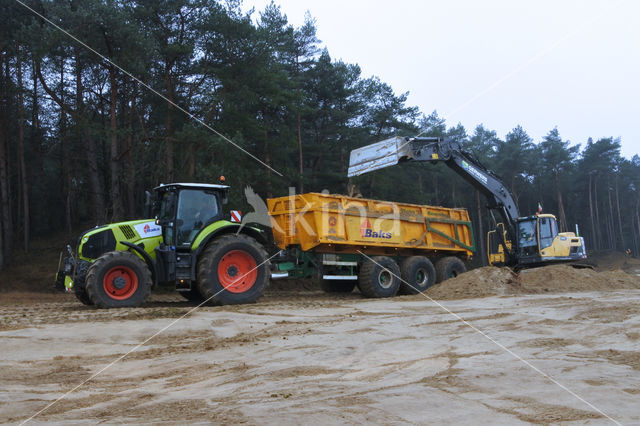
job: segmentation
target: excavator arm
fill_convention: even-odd
[[[515,241],[517,219],[519,214],[516,204],[511,194],[497,176],[488,170],[477,161],[472,154],[464,150],[458,141],[452,138],[438,138],[434,137],[412,138],[395,137],[351,151],[348,177],[357,176],[372,171],[392,166],[399,163],[410,161],[443,162],[487,197],[489,209],[498,211],[504,223],[508,237],[511,241]],[[512,251],[507,249],[505,242],[500,242],[509,257],[514,257]]]

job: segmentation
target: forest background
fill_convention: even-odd
[[[348,193],[354,184],[366,198],[468,208],[475,228],[479,259],[484,259],[484,233],[492,224],[482,196],[445,165],[407,164],[348,180],[346,176],[350,150],[393,136],[454,136],[485,166],[497,174],[511,191],[523,216],[535,213],[540,203],[545,212],[556,214],[562,230],[574,231],[576,223],[590,250],[640,250],[640,157],[623,158],[620,138],[587,139],[575,145],[564,139],[556,126],[540,140],[533,140],[522,126],[516,126],[502,139],[484,122],[471,129],[449,124],[435,111],[428,113],[407,104],[407,93],[395,93],[391,86],[376,77],[364,77],[359,65],[333,60],[316,36],[316,23],[310,14],[299,28],[291,25],[275,3],[258,12],[243,12],[239,1],[190,0],[136,1],[77,0],[63,1],[43,0],[24,3],[112,61],[106,61],[17,2],[5,0],[0,3],[3,24],[0,29],[0,270],[11,263],[16,251],[28,252],[32,238],[63,231],[71,238],[78,227],[142,217],[145,192],[161,183],[183,181],[216,183],[223,174],[232,188],[230,205],[246,211],[243,188],[250,186],[262,197],[287,195],[291,186],[300,192],[328,190],[333,193]],[[180,110],[185,110],[262,161],[258,162]],[[603,133],[617,134],[615,129],[603,129]],[[161,94],[152,93],[141,81]]]

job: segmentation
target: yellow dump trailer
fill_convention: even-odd
[[[471,257],[475,248],[471,224],[466,210],[382,201],[319,193],[308,193],[267,200],[275,244],[283,250],[279,261],[273,262],[275,269],[271,276],[293,278],[318,276],[325,292],[351,292],[357,283],[361,293],[368,297],[389,297],[397,294],[413,294],[424,291],[433,284],[467,271],[463,261]]]
[[[275,242],[282,250],[296,244],[304,251],[327,253],[360,253],[405,256],[417,255],[432,256],[452,254],[468,258],[474,253],[474,242],[471,224],[466,209],[437,207],[357,198],[340,195],[317,193],[307,193],[267,200]]]

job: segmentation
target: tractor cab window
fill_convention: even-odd
[[[539,219],[540,235],[540,248],[543,249],[548,247],[552,245],[554,239],[558,233],[557,223],[555,219],[548,217],[543,217]]]
[[[536,254],[538,249],[537,244],[537,240],[536,219],[531,219],[529,220],[523,220],[518,223],[518,245],[520,252],[521,256],[525,256],[532,255]]]
[[[190,245],[193,241],[200,230],[219,214],[218,200],[215,194],[201,190],[191,189],[184,189],[180,192],[176,220],[177,230],[176,228],[176,246]]]

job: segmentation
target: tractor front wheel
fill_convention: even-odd
[[[202,297],[212,304],[219,305],[253,303],[262,295],[269,282],[270,272],[267,251],[254,239],[244,234],[231,234],[222,236],[208,244],[198,260],[198,288]]]
[[[80,284],[78,284],[77,287],[74,283],[74,293],[76,298],[82,303],[89,306],[93,305],[92,301],[89,297],[84,287],[84,283]]]
[[[91,301],[99,308],[139,307],[144,302],[150,294],[152,284],[151,274],[145,262],[134,253],[122,251],[113,251],[105,254],[96,260],[89,268],[86,278],[86,292]]]

